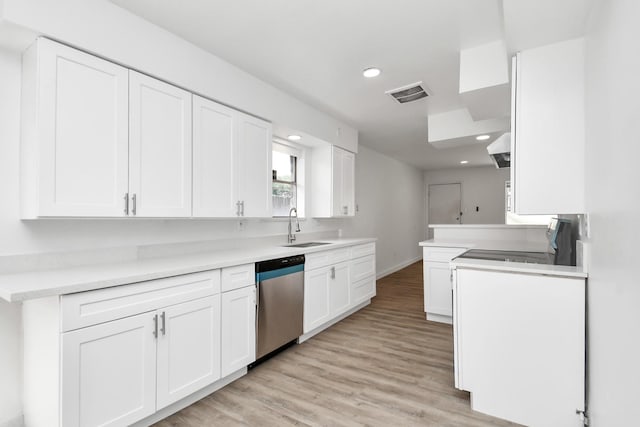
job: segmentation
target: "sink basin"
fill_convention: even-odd
[[[300,243],[296,244],[285,245],[285,247],[302,248],[318,246],[330,244],[331,243],[325,242],[308,242],[304,243]]]

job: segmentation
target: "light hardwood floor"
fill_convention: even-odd
[[[453,383],[453,355],[452,328],[448,325],[425,321],[422,292],[422,263],[418,262],[377,282],[378,295],[370,305],[306,342],[292,347],[252,370],[242,378],[157,424],[156,427],[183,426],[473,426],[509,426],[513,424],[471,411],[468,394],[455,389]]]

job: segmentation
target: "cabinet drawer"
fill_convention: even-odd
[[[326,251],[305,255],[305,270],[307,271],[348,260],[351,258],[351,248],[344,248]]]
[[[376,280],[374,276],[369,277],[364,279],[356,282],[351,282],[351,305],[353,306],[363,302],[372,298],[376,295]]]
[[[375,268],[375,255],[368,255],[368,256],[359,258],[351,261],[350,276],[351,283],[371,276],[375,276],[376,271]]]
[[[375,243],[371,242],[373,243],[369,243],[352,247],[351,250],[351,257],[352,259],[368,255],[375,254]]]
[[[195,273],[91,291],[65,295],[61,297],[62,328],[63,332],[122,318],[157,309],[161,307],[220,293],[220,269],[203,272]]]
[[[255,284],[255,264],[251,263],[232,267],[223,268],[221,273],[222,281],[221,287],[223,292],[225,292],[241,288],[247,286]]]
[[[449,262],[454,258],[460,255],[468,250],[468,248],[458,248],[436,247],[423,247],[423,257],[424,261]]]

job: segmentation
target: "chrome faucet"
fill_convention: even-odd
[[[296,240],[296,236],[293,234],[292,229],[292,213],[296,212],[295,213],[296,223],[296,228],[295,232],[301,232],[298,217],[297,209],[294,207],[290,209],[289,213],[288,234],[288,243],[292,243]]]

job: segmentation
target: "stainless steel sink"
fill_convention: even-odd
[[[328,242],[307,242],[305,243],[301,243],[295,244],[285,245],[285,247],[302,248],[318,246],[332,244]]]

